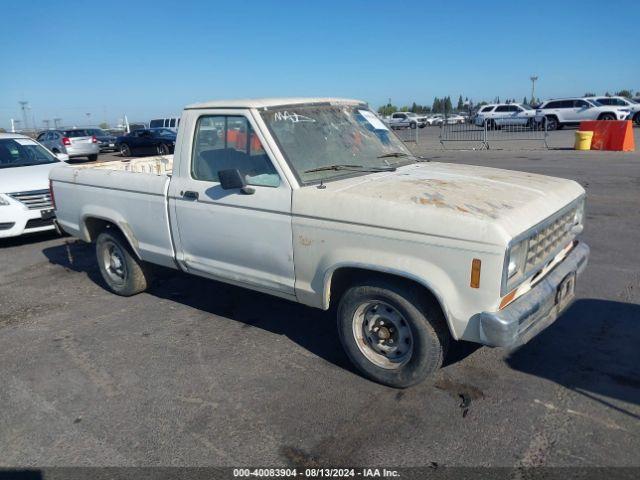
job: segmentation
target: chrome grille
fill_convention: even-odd
[[[542,229],[529,238],[528,249],[525,271],[530,271],[538,267],[552,255],[556,253],[564,246],[568,244],[572,236],[571,232],[574,222],[576,209],[574,208],[561,215],[553,220]]]
[[[9,196],[22,203],[32,210],[39,210],[53,208],[51,200],[50,192],[47,188],[43,190],[37,190],[22,192],[9,193]]]

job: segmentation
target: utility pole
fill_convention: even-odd
[[[85,113],[85,114],[87,118],[87,126],[90,126],[90,120],[91,114],[92,113],[89,112]]]
[[[28,101],[18,101],[22,111],[23,123],[23,128],[26,129],[27,127],[27,113],[26,111],[28,107]]]
[[[535,83],[538,79],[538,76],[536,75],[531,75],[530,78],[532,84],[531,91],[531,98],[530,103],[532,104],[534,103],[535,95]]]
[[[45,130],[49,130],[50,126],[50,120],[48,119],[43,119],[42,121],[45,128]]]
[[[53,119],[54,125],[54,129],[58,129],[61,121],[63,119],[59,118],[55,118]]]

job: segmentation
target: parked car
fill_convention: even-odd
[[[168,128],[172,130],[177,131],[180,123],[180,117],[168,117],[166,118],[154,119],[149,122],[149,128]]]
[[[556,99],[544,101],[536,110],[536,114],[544,116],[547,130],[551,130],[560,129],[568,125],[578,125],[581,121],[590,120],[624,120],[628,118],[630,114],[630,109],[613,106],[609,106],[601,105],[595,101],[582,98],[568,98],[564,99]]]
[[[602,105],[619,107],[630,110],[630,117],[636,124],[640,125],[640,102],[635,101],[625,97],[619,96],[602,96],[598,97],[585,97],[590,100],[594,100]]]
[[[117,142],[117,137],[99,128],[87,128],[86,130],[88,134],[93,136],[97,139],[100,152],[117,151],[116,140]]]
[[[388,122],[389,126],[393,129],[405,128],[409,128],[414,129],[418,127],[423,129],[427,124],[427,116],[419,115],[413,112],[394,112],[389,118]]]
[[[436,115],[431,115],[427,117],[426,122],[429,126],[437,125],[441,124],[442,115],[440,114],[434,114]]]
[[[66,130],[50,130],[42,132],[38,135],[37,140],[55,154],[60,153],[66,154],[70,158],[86,157],[89,161],[93,161],[97,160],[100,149],[97,138],[89,133],[84,129],[68,129]]]
[[[465,124],[465,118],[459,114],[451,113],[447,115],[439,117],[434,121],[434,125],[442,126],[445,122],[448,125],[461,124]]]
[[[507,104],[490,104],[482,107],[475,117],[474,122],[476,126],[483,126],[485,122],[488,128],[498,128],[504,126],[525,126],[533,128],[543,124],[544,120],[544,115],[537,113],[534,109],[527,105],[515,103]]]
[[[142,292],[151,284],[151,263],[245,287],[325,310],[335,305],[338,319],[338,335],[349,358],[364,375],[386,385],[403,388],[421,381],[441,366],[449,344],[458,339],[506,348],[523,344],[551,324],[572,300],[577,275],[585,268],[590,248],[576,238],[583,228],[585,190],[575,181],[495,168],[424,161],[414,156],[363,101],[328,98],[291,99],[287,98],[207,102],[186,107],[178,137],[179,148],[173,156],[110,163],[99,170],[89,165],[54,169],[51,174],[58,223],[65,232],[95,244],[98,266],[106,285],[113,293],[128,296]],[[138,169],[155,161],[168,171]]]
[[[68,158],[65,154],[54,155],[36,141],[26,136],[17,134],[0,133],[0,238],[20,236],[20,235],[54,229],[53,219],[54,213],[49,188],[49,174],[52,168]]]
[[[127,157],[135,155],[167,155],[173,153],[176,139],[176,133],[169,129],[159,128],[136,130],[125,136],[118,137],[116,143],[118,149],[123,156]]]

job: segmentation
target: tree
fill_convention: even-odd
[[[629,97],[629,98],[633,96],[631,91],[626,89],[624,89],[615,93],[616,96]]]
[[[442,110],[442,105],[441,100],[437,97],[435,97],[432,106],[432,112],[435,113],[441,113],[443,109]]]
[[[596,94],[592,92],[586,92],[583,97],[591,97],[596,96]]]
[[[522,104],[524,105],[528,105],[527,97],[525,96],[523,99]]]
[[[444,104],[444,108],[445,114],[449,114],[453,109],[451,99],[448,95],[445,99]]]
[[[458,111],[462,111],[464,108],[464,104],[463,100],[462,95],[460,95],[458,101],[457,105],[457,109]]]
[[[391,104],[392,103],[387,103],[389,104],[379,107],[378,112],[380,115],[387,116],[392,114],[398,110],[396,106]]]
[[[401,109],[402,112],[407,112],[409,111],[409,107],[407,106],[403,106]]]
[[[108,123],[107,122],[103,122],[99,124],[99,128],[104,129],[108,129],[109,127]]]
[[[418,113],[418,106],[414,101],[410,109],[411,112]]]

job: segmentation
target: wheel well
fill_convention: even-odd
[[[598,117],[598,119],[602,119],[601,118],[606,115],[611,116],[613,116],[615,118],[617,118],[615,114],[612,112],[602,112]]]
[[[348,288],[356,283],[374,278],[387,280],[406,287],[417,289],[424,294],[430,303],[439,308],[444,318],[448,321],[445,309],[440,301],[434,293],[429,288],[415,280],[398,275],[390,273],[354,267],[343,267],[334,271],[331,277],[330,283],[329,302],[330,307],[335,307],[341,297]]]
[[[136,256],[140,257],[129,236],[118,225],[108,220],[94,217],[89,217],[84,220],[84,223],[89,242],[95,242],[99,234],[107,229],[111,229],[118,232],[127,242]]]

